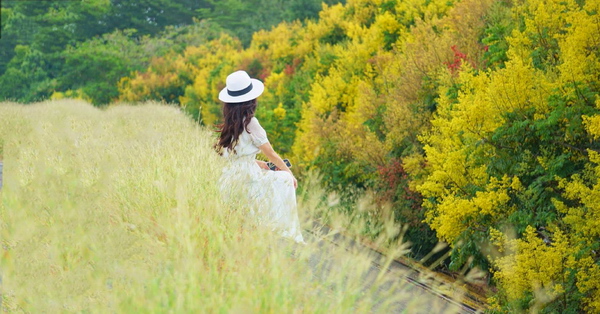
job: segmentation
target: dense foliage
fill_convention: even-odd
[[[318,0],[271,1],[157,0],[126,1],[121,0],[88,0],[82,1],[5,1],[1,3],[0,51],[0,100],[30,102],[48,98],[56,92],[62,93],[54,97],[66,96],[85,98],[97,105],[105,105],[118,99],[117,83],[121,77],[148,67],[150,58],[181,52],[182,47],[197,46],[215,37],[221,32],[227,32],[238,37],[247,46],[253,32],[273,26],[284,20],[292,21],[315,18],[321,7]]]
[[[349,0],[346,4],[324,5],[317,21],[282,23],[270,29],[255,32],[249,45],[232,33],[203,37],[205,41],[165,52],[146,55],[146,60],[131,56],[131,74],[123,75],[118,84],[118,99],[124,101],[155,99],[178,103],[201,123],[211,126],[220,120],[220,105],[216,97],[228,73],[241,68],[264,81],[268,89],[261,98],[257,115],[277,149],[294,160],[301,170],[317,169],[328,187],[350,195],[355,191],[373,190],[376,208],[350,213],[371,220],[365,232],[376,235],[389,218],[407,224],[416,257],[439,239],[451,244],[450,270],[477,266],[491,271],[490,280],[499,290],[489,300],[498,311],[600,311],[600,228],[597,222],[600,217],[600,96],[600,2],[579,0],[389,0]],[[24,69],[5,72],[16,76],[43,77],[32,64],[41,55],[27,47],[17,46],[14,59]],[[83,50],[94,45],[92,40],[78,47]],[[143,45],[132,45],[132,55]],[[110,36],[129,36],[125,32]],[[116,66],[114,77],[121,75]]]

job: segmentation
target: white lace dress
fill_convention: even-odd
[[[228,161],[220,180],[220,188],[225,198],[231,200],[242,200],[247,203],[251,214],[255,216],[259,224],[270,228],[285,237],[290,238],[297,242],[304,242],[297,213],[296,196],[292,176],[287,172],[261,169],[255,161],[256,154],[261,151],[258,147],[268,142],[267,134],[254,116],[246,129],[241,135],[233,151],[226,151],[222,154]]]

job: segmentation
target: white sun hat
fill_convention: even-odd
[[[219,94],[219,99],[226,103],[238,103],[253,100],[262,94],[264,90],[264,85],[261,81],[252,78],[244,71],[240,70],[229,75],[226,79],[226,86]]]

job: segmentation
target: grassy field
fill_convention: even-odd
[[[376,289],[381,280],[365,291],[363,284],[369,263],[365,255],[348,252],[341,246],[326,253],[337,262],[335,266],[309,262],[319,249],[316,240],[301,248],[257,226],[246,215],[240,204],[226,204],[221,201],[217,185],[223,162],[213,151],[214,134],[198,126],[176,108],[157,104],[134,106],[115,106],[100,110],[80,101],[63,100],[24,106],[7,103],[0,104],[0,140],[3,144],[4,185],[0,193],[0,238],[2,242],[0,257],[2,308],[9,311],[174,312],[258,312],[265,313],[371,311],[374,305],[382,312],[402,294],[387,295]],[[327,207],[323,192],[305,190],[299,210],[303,218]]]

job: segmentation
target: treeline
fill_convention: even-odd
[[[259,103],[257,115],[276,147],[303,169],[318,169],[328,187],[342,192],[371,190],[378,206],[350,213],[370,221],[365,233],[377,234],[389,218],[409,225],[408,234],[415,256],[429,250],[438,239],[450,243],[452,271],[475,266],[491,271],[490,281],[498,290],[489,299],[493,310],[505,312],[533,311],[554,312],[600,311],[600,154],[600,1],[567,0],[524,0],[520,1],[466,0],[401,0],[379,1],[353,0],[344,5],[324,6],[317,20],[281,23],[269,30],[256,31],[247,46],[236,36],[215,31],[200,42],[147,55],[147,61],[113,83],[118,92],[110,101],[138,101],[154,99],[177,103],[202,124],[212,126],[220,120],[220,104],[216,98],[227,74],[241,68],[264,81],[267,88]],[[75,85],[58,92],[86,97],[93,93]],[[99,37],[79,46],[106,47],[111,39]],[[155,45],[148,39],[130,47],[145,52]],[[101,73],[111,72],[111,67],[103,66]],[[199,22],[194,27],[213,29]],[[129,36],[125,31],[109,36]],[[90,77],[83,68],[80,75]]]
[[[321,0],[269,0],[265,1],[253,0],[244,1],[236,0],[144,0],[136,1],[114,0],[88,0],[84,1],[2,1],[0,9],[1,18],[0,33],[0,100],[30,102],[50,98],[54,92],[66,93],[71,97],[83,97],[97,105],[105,105],[118,99],[117,85],[121,77],[128,76],[131,72],[146,69],[152,58],[182,52],[184,47],[201,45],[225,32],[239,39],[244,46],[249,44],[253,32],[270,27],[284,21],[315,19],[321,8]],[[326,0],[335,3],[341,1]]]
[[[119,81],[120,99],[127,101],[158,99],[176,102],[205,125],[212,125],[220,120],[220,105],[216,98],[227,74],[240,68],[265,81],[267,88],[256,113],[278,148],[295,160],[304,169],[319,169],[325,184],[338,191],[371,190],[379,206],[352,213],[371,221],[365,233],[377,233],[385,220],[392,219],[410,225],[408,237],[413,243],[414,255],[431,248],[438,238],[451,246],[450,270],[477,266],[491,272],[490,280],[499,290],[489,298],[492,308],[499,311],[600,311],[600,226],[597,222],[600,217],[600,154],[599,76],[600,70],[600,4],[596,1],[529,0],[523,1],[462,0],[412,0],[378,1],[356,0],[323,8],[318,21],[280,24],[271,30],[257,32],[247,49],[237,39],[224,35],[199,46],[187,47],[182,53],[152,59],[148,68]]]

